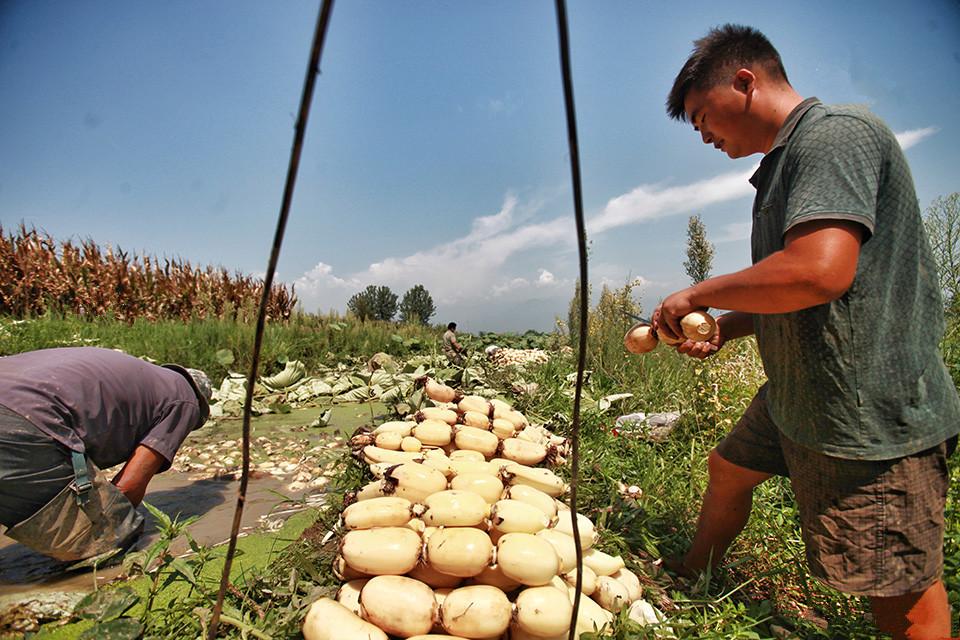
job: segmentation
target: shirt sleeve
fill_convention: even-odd
[[[783,234],[801,222],[829,219],[854,221],[863,225],[872,236],[876,219],[877,196],[882,177],[884,151],[887,143],[879,129],[863,119],[854,116],[834,115],[815,122],[797,141],[791,151],[786,170],[786,207]]]
[[[181,401],[172,403],[161,419],[147,434],[139,444],[146,445],[165,458],[165,463],[160,471],[166,471],[171,465],[176,453],[199,419],[200,411],[196,402]]]

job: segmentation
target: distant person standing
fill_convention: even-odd
[[[462,366],[464,362],[463,354],[465,350],[458,342],[456,336],[457,323],[451,321],[447,326],[447,331],[443,334],[442,341],[443,351],[450,363],[458,366]]]

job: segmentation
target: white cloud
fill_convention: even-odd
[[[738,222],[725,225],[722,230],[720,235],[714,242],[718,244],[733,242],[749,239],[751,235],[752,223],[748,222]]]
[[[539,269],[536,278],[531,279],[504,272],[505,265],[511,258],[537,250],[561,245],[567,248],[575,246],[575,227],[573,219],[567,216],[529,222],[546,204],[539,200],[523,203],[512,193],[506,196],[500,210],[493,214],[475,218],[465,236],[400,257],[386,257],[369,265],[366,270],[344,276],[335,275],[331,266],[321,262],[295,282],[297,294],[307,309],[344,308],[349,295],[370,284],[387,285],[399,293],[416,283],[421,283],[429,290],[438,306],[453,305],[487,295],[502,297],[508,293],[568,287],[570,281],[558,278],[545,269]],[[603,211],[587,221],[591,233],[596,234],[656,217],[687,213],[712,203],[745,195],[751,187],[745,182],[750,173],[737,172],[679,187],[641,186],[629,193],[611,200]],[[738,180],[746,184],[746,190],[733,184]]]
[[[357,278],[342,278],[334,275],[332,266],[320,261],[316,266],[294,281],[295,292],[300,302],[307,311],[324,310],[335,310],[344,311],[349,297],[364,287],[365,283]]]
[[[370,284],[387,285],[400,294],[415,283],[423,284],[430,292],[438,307],[473,304],[487,296],[515,300],[540,294],[556,295],[573,283],[543,268],[537,269],[536,276],[524,276],[508,270],[507,264],[513,258],[530,255],[538,250],[560,247],[568,251],[576,246],[575,225],[571,216],[537,219],[548,203],[541,199],[520,200],[517,195],[508,192],[499,211],[474,218],[466,235],[402,256],[389,256],[372,263],[365,270],[338,276],[331,265],[321,262],[294,282],[297,294],[306,309],[344,309],[349,296]],[[730,172],[682,185],[644,184],[609,200],[601,210],[587,217],[586,225],[590,237],[662,217],[700,212],[711,205],[753,196],[754,190],[747,180],[757,168],[755,164],[748,169]],[[716,243],[741,241],[749,237],[750,223],[735,223],[726,226]],[[937,132],[936,128],[928,127],[895,134],[905,150]],[[622,286],[624,273],[603,273],[602,266],[593,263],[590,270],[601,275],[596,281]],[[658,284],[642,280],[646,289]]]
[[[483,105],[488,114],[495,117],[500,116],[509,115],[515,112],[519,105],[518,101],[509,93],[501,97],[488,98]]]
[[[538,275],[537,282],[538,286],[548,286],[554,284],[555,280],[554,274],[547,270],[542,268],[538,270]]]
[[[896,137],[902,149],[906,150],[917,144],[940,130],[935,127],[926,127],[926,128],[903,131],[895,134]]]
[[[295,282],[298,288],[302,287],[319,286],[328,286],[344,288],[355,286],[356,282],[341,278],[333,275],[333,266],[320,261],[314,268],[307,272]]]
[[[501,283],[493,285],[491,288],[491,293],[496,297],[500,297],[506,294],[521,289],[529,288],[530,282],[526,279],[521,277],[517,277]]]
[[[601,213],[587,222],[588,233],[595,234],[618,227],[661,217],[694,211],[716,203],[752,196],[755,190],[747,180],[757,168],[755,164],[750,170],[727,173],[686,185],[671,187],[662,187],[655,185],[642,185],[625,194],[611,199]]]
[[[468,236],[460,242],[468,243],[493,236],[509,228],[513,222],[514,212],[517,206],[517,197],[512,194],[508,194],[501,209],[498,213],[488,216],[482,216],[474,219],[471,232]]]

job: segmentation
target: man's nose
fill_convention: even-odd
[[[707,130],[701,129],[700,134],[701,132],[702,139],[704,144],[710,144],[713,139],[711,134]]]

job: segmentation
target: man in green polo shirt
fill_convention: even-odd
[[[844,592],[869,597],[878,627],[897,638],[937,639],[950,637],[950,613],[942,576],[947,463],[960,432],[960,399],[937,350],[945,325],[936,273],[907,162],[892,132],[864,107],[824,105],[815,98],[803,99],[790,85],[778,53],[762,34],[751,28],[725,24],[698,41],[667,98],[669,116],[692,124],[703,140],[733,158],[765,154],[751,181],[757,190],[753,208],[752,267],[712,278],[666,297],[653,316],[657,327],[680,336],[679,319],[693,310],[712,308],[731,310],[719,318],[719,334],[708,343],[686,341],[677,349],[697,359],[711,355],[732,339],[755,334],[768,380],[737,425],[709,455],[709,481],[693,542],[685,556],[667,564],[680,573],[695,573],[718,561],[748,521],[753,488],[774,475],[788,475],[796,495],[810,572],[824,582]]]

